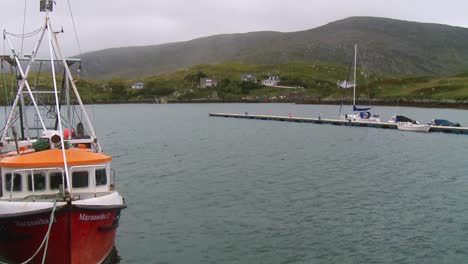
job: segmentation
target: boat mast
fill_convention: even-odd
[[[356,68],[357,52],[357,44],[355,44],[354,47],[354,70],[353,87],[353,108],[356,104],[355,102],[356,92]]]
[[[71,185],[69,173],[68,168],[67,157],[65,151],[65,144],[63,136],[63,132],[62,125],[60,109],[60,101],[58,97],[57,80],[56,81],[55,67],[53,47],[53,39],[52,35],[58,34],[52,31],[49,15],[49,11],[52,11],[52,7],[53,3],[52,0],[45,0],[46,8],[46,24],[48,35],[48,40],[50,57],[51,65],[52,81],[54,90],[55,102],[58,124],[58,130],[60,135],[60,140],[62,156],[65,170],[64,169],[65,174],[65,178],[67,183],[67,190],[72,196],[71,189]],[[64,66],[67,67],[67,65]]]

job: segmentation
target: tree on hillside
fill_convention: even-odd
[[[166,84],[162,83],[158,83],[155,81],[148,81],[150,82],[146,82],[144,88],[142,89],[143,94],[147,96],[167,96],[175,91],[176,90],[172,88]]]
[[[307,84],[305,80],[298,77],[291,76],[287,75],[282,75],[280,79],[281,79],[281,83],[285,84],[286,85],[296,86],[301,87],[307,88]]]
[[[239,83],[239,87],[240,87],[243,94],[248,94],[250,91],[258,89],[261,89],[263,86],[259,84],[247,81],[242,81]]]
[[[241,93],[241,89],[239,86],[237,81],[231,81],[230,79],[226,78],[220,81],[216,87],[217,92],[218,92],[221,94],[228,94],[226,93],[233,94],[239,94]]]
[[[201,71],[196,71],[198,72],[188,74],[184,77],[184,81],[191,82],[192,86],[193,87],[200,82],[200,79],[203,78],[207,77],[207,75]]]
[[[107,87],[109,87],[111,91],[111,98],[114,99],[126,99],[127,95],[127,88],[126,84],[122,80],[114,79],[107,83]]]

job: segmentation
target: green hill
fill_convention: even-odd
[[[95,78],[108,78],[116,76],[130,78],[135,78],[169,72],[194,65],[220,63],[233,61],[251,64],[276,64],[297,61],[320,61],[333,64],[348,65],[352,56],[354,43],[358,43],[361,62],[374,72],[389,75],[447,75],[459,73],[468,70],[468,29],[444,25],[412,22],[384,18],[366,17],[352,17],[309,30],[288,33],[274,32],[258,32],[218,35],[182,42],[150,46],[117,48],[87,53],[82,55],[87,76]]]
[[[93,98],[108,100],[114,98],[125,98],[131,100],[151,100],[155,97],[166,97],[171,100],[258,100],[263,101],[282,97],[286,101],[329,100],[340,100],[344,98],[351,101],[352,95],[352,89],[343,90],[337,87],[336,81],[346,79],[349,74],[349,67],[320,62],[292,62],[276,64],[249,64],[234,62],[229,62],[218,64],[207,64],[197,65],[168,73],[157,75],[138,80],[144,82],[144,88],[140,90],[129,89],[131,82],[124,80],[114,79],[103,83],[101,87],[127,86],[127,90],[119,96],[97,88]],[[435,76],[383,77],[379,75],[369,74],[362,68],[358,68],[357,83],[357,98],[362,101],[375,100],[390,103],[405,100],[412,102],[424,101],[453,103],[468,100],[468,74],[464,74],[444,76]],[[279,75],[284,85],[298,87],[293,89],[286,89],[262,86],[258,84],[252,84],[241,81],[241,74],[247,72],[256,74],[258,80],[264,79],[271,75]],[[202,75],[217,79],[218,85],[212,88],[199,88],[199,79]]]
[[[213,92],[217,92],[219,97],[227,99],[254,98],[268,98],[274,96],[288,95],[294,101],[316,98],[335,100],[339,100],[343,97],[350,100],[352,96],[352,89],[341,89],[337,87],[336,81],[346,79],[349,73],[349,67],[319,62],[291,62],[286,63],[267,65],[260,65],[236,63],[230,63],[197,65],[184,69],[143,79],[146,86],[140,93],[150,95],[157,94],[158,90],[165,91],[171,90],[183,95],[178,99],[195,99],[212,97]],[[384,77],[366,72],[363,68],[358,68],[357,83],[357,98],[361,100],[376,99],[385,101],[400,100],[411,100],[416,101],[427,100],[441,102],[451,102],[468,100],[468,74],[463,74],[444,76],[432,76]],[[258,79],[263,79],[270,75],[278,75],[285,85],[305,87],[294,89],[285,89],[261,86],[251,89],[243,89],[240,75],[246,72],[256,74]],[[198,88],[198,82],[191,81],[188,77],[195,76],[200,73],[215,78],[219,81],[218,87],[204,89]]]
[[[352,89],[343,90],[337,87],[336,81],[346,79],[349,74],[349,67],[324,62],[297,61],[277,64],[252,64],[233,62],[197,65],[171,72],[148,77],[138,80],[144,83],[144,89],[130,89],[133,81],[129,79],[117,78],[102,80],[81,79],[76,76],[77,84],[83,99],[86,103],[101,102],[153,102],[155,98],[165,97],[170,101],[187,101],[196,100],[217,101],[221,100],[280,101],[297,102],[306,101],[329,100],[329,102],[338,102],[343,98],[352,99]],[[370,74],[362,68],[358,68],[357,91],[357,98],[362,101],[366,101],[370,98],[385,104],[395,104],[401,101],[407,101],[409,105],[416,102],[427,101],[434,103],[465,103],[468,99],[468,74],[441,76],[384,77],[374,74]],[[272,87],[265,87],[258,84],[241,81],[241,74],[246,72],[255,74],[258,80],[266,78],[270,75],[277,75],[282,79],[282,84],[298,88],[287,89]],[[7,91],[0,92],[0,103],[5,104],[5,93],[9,97],[9,105],[15,92],[11,89],[15,76],[8,73],[6,81],[0,77],[0,86],[6,85]],[[39,79],[33,81],[39,89],[51,89],[50,74],[41,74]],[[203,76],[211,77],[218,80],[218,86],[210,88],[199,88],[199,79]]]

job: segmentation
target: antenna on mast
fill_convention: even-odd
[[[53,0],[40,0],[40,12],[53,12],[53,2],[54,4]]]

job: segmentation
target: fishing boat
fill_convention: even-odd
[[[39,36],[30,56],[26,57],[15,50],[9,39],[18,35],[4,31],[3,36],[13,54],[1,56],[1,63],[9,63],[14,70],[17,89],[0,140],[0,259],[9,263],[95,264],[102,263],[113,249],[121,212],[126,206],[125,201],[116,189],[115,174],[111,167],[112,157],[104,153],[77,89],[71,67],[80,61],[76,59],[66,59],[56,36],[64,31],[55,31],[50,14],[53,10],[53,0],[41,0],[41,12],[45,12],[45,20],[40,30],[33,32]],[[44,85],[34,87],[31,81],[36,63],[47,63],[51,72],[50,79]],[[45,59],[38,58],[40,45],[44,43],[51,58]],[[63,74],[61,78],[56,76],[56,70]]]
[[[356,82],[357,60],[357,46],[355,43],[354,50],[354,72],[352,81],[348,80],[341,81],[337,81],[338,86],[344,89],[353,88],[353,106],[352,113],[345,114],[345,119],[349,121],[380,122],[380,115],[376,114],[373,114],[370,112],[371,108],[364,108],[356,106]],[[341,113],[341,106],[340,111]]]

